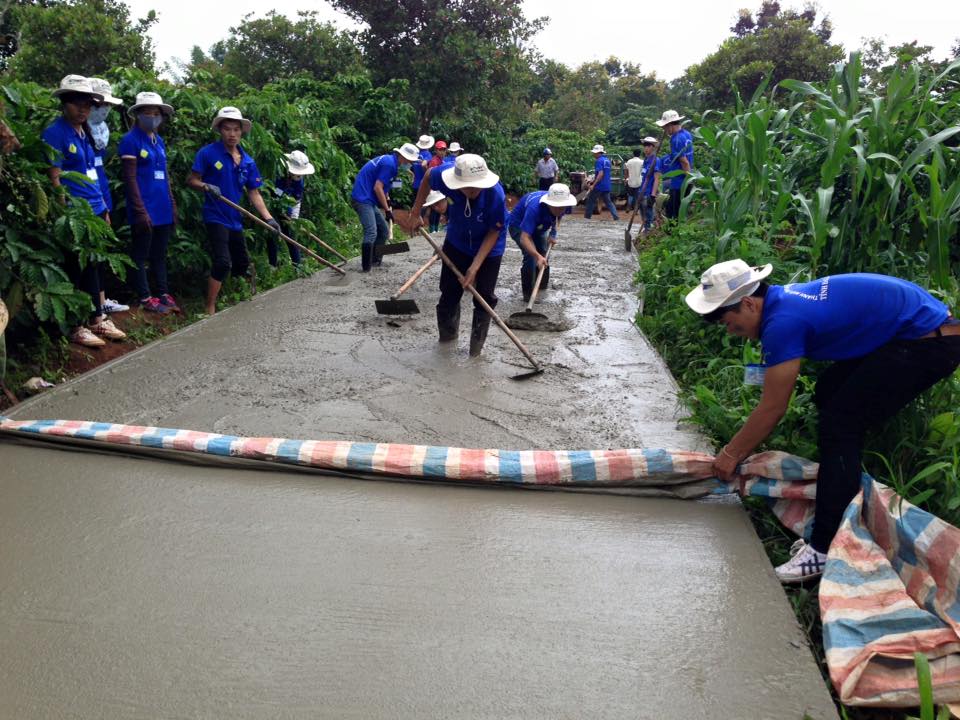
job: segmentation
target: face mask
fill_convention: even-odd
[[[163,120],[162,116],[144,115],[138,115],[138,126],[144,131],[149,133],[155,131],[161,124]]]
[[[101,124],[105,122],[107,115],[111,108],[105,104],[104,106],[92,108],[88,117],[88,121],[91,126]]]
[[[97,124],[95,124],[90,120],[90,128],[93,142],[96,149],[103,150],[109,142],[110,132],[109,127],[104,121]]]

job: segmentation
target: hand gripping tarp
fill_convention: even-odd
[[[747,459],[741,467],[741,480],[727,485],[712,477],[712,455],[656,449],[517,451],[380,443],[251,438],[185,430],[68,420],[18,421],[0,417],[0,435],[14,438],[70,442],[107,450],[138,450],[210,460],[271,463],[343,475],[399,480],[623,492],[690,497],[737,492],[766,498],[780,521],[797,533],[808,537],[812,524],[817,464],[784,453],[766,452]],[[850,505],[831,549],[819,592],[829,673],[842,702],[849,705],[908,706],[919,704],[912,653],[923,652],[931,659],[935,700],[940,703],[960,702],[960,530],[903,501],[891,490],[864,475],[861,492]]]

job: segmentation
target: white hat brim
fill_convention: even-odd
[[[485,189],[495,186],[499,181],[499,176],[489,170],[484,178],[472,181],[463,181],[456,177],[455,170],[455,165],[442,171],[441,176],[445,184],[452,189],[460,189],[470,187],[481,189]]]
[[[425,144],[418,140],[415,144],[418,148],[423,149],[429,149],[435,146],[435,141],[431,138],[430,142]]]
[[[311,175],[315,173],[315,169],[312,163],[308,163],[305,167],[297,168],[291,167],[288,162],[287,166],[288,172],[293,175],[300,176],[304,176]]]
[[[175,110],[171,105],[164,103],[144,103],[140,104],[136,104],[130,107],[127,112],[130,116],[135,115],[138,110],[148,107],[156,107],[160,108],[162,114],[168,117],[174,114]]]
[[[678,116],[677,118],[669,120],[663,121],[665,120],[659,120],[655,122],[659,127],[663,127],[667,125],[672,123],[681,121],[687,118],[685,116]]]
[[[551,202],[546,194],[541,197],[540,203],[553,207],[572,207],[577,205],[577,200],[575,196],[571,194],[565,201],[557,202]]]
[[[81,90],[66,88],[60,88],[52,92],[54,97],[59,97],[66,94],[76,94],[89,95],[97,101],[99,102],[103,102],[105,98],[101,93],[98,93],[91,90]]]
[[[252,127],[252,122],[245,118],[238,120],[236,118],[222,117],[218,117],[213,120],[212,127],[213,130],[218,130],[220,124],[224,121],[237,121],[241,122],[241,129],[243,134],[249,133]]]
[[[723,298],[713,301],[706,300],[702,285],[698,285],[686,295],[685,300],[688,306],[698,314],[705,315],[744,297],[750,293],[743,292],[749,286],[769,276],[773,268],[771,263],[763,266],[751,268],[750,278],[738,288],[730,292]],[[742,294],[736,298],[738,293]]]
[[[446,199],[446,196],[442,193],[438,191],[431,191],[427,198],[424,202],[423,207],[429,207],[441,201]]]
[[[397,153],[405,159],[410,162],[415,162],[420,159],[419,154],[413,157],[408,156],[403,150],[402,148],[393,148],[393,152]]]

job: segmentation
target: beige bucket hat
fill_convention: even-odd
[[[698,314],[706,315],[722,307],[733,305],[756,290],[758,283],[772,273],[772,263],[759,267],[750,267],[742,258],[714,264],[701,275],[701,283],[687,294],[685,299],[688,306]]]
[[[95,93],[100,94],[103,98],[102,102],[115,106],[123,104],[122,99],[112,96],[112,87],[110,83],[104,79],[91,77],[89,80],[91,86]]]
[[[429,149],[434,146],[435,140],[433,136],[427,135],[421,135],[418,140],[416,144],[418,148],[423,149]]]
[[[447,186],[452,189],[459,189],[469,187],[484,189],[492,187],[499,181],[499,176],[490,171],[484,158],[475,154],[463,154],[456,158],[453,167],[449,167],[442,172],[442,179]]]
[[[424,202],[422,207],[428,207],[433,205],[447,198],[441,191],[431,190]]]
[[[52,93],[54,97],[59,97],[66,94],[78,93],[90,95],[99,102],[103,100],[103,96],[92,88],[90,80],[84,76],[70,74],[64,77],[60,82],[60,86]]]
[[[409,143],[405,143],[398,148],[393,148],[393,151],[399,154],[407,160],[414,163],[420,159],[419,150],[416,145]]]
[[[225,120],[232,120],[240,122],[244,134],[248,133],[252,127],[252,122],[244,118],[237,107],[227,106],[220,109],[217,115],[212,122],[212,129],[218,130],[221,123]]]
[[[572,195],[568,186],[562,183],[553,183],[549,188],[545,195],[541,197],[540,202],[554,207],[571,207],[577,205],[577,201],[576,197]]]
[[[146,91],[137,94],[135,104],[128,109],[128,115],[133,116],[141,109],[148,107],[158,107],[163,115],[170,117],[174,112],[174,108],[170,105],[165,103],[159,93]]]
[[[591,151],[592,154],[601,154],[605,153],[604,145],[600,144],[595,144]]]
[[[674,110],[667,110],[662,115],[661,119],[655,122],[657,125],[661,127],[674,122],[678,122],[686,118],[685,116],[681,116]]]
[[[311,175],[315,173],[315,168],[310,162],[307,155],[301,151],[296,150],[284,155],[286,167],[291,174],[299,176]]]

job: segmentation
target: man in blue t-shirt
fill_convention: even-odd
[[[197,152],[187,183],[191,187],[205,192],[203,216],[212,255],[212,265],[206,295],[206,312],[210,315],[215,313],[218,294],[228,273],[238,276],[245,274],[249,267],[249,257],[246,251],[241,213],[221,200],[225,198],[238,205],[245,194],[264,221],[278,234],[281,230],[279,223],[272,217],[259,190],[263,183],[259,169],[253,159],[241,145],[241,137],[250,131],[252,124],[250,120],[243,117],[239,109],[227,105],[219,111],[211,127],[220,134],[220,140],[205,146]]]
[[[686,177],[692,170],[694,166],[693,141],[691,133],[682,127],[681,123],[685,118],[672,109],[664,112],[657,125],[664,128],[665,132],[670,136],[670,154],[661,159],[661,170],[663,174],[678,172],[678,174],[669,178],[669,199],[666,206],[665,213],[668,219],[674,219],[678,218]]]
[[[834,361],[818,378],[814,398],[818,411],[818,443],[820,458],[814,525],[811,537],[790,560],[775,570],[783,583],[798,582],[821,575],[827,552],[847,506],[859,491],[862,448],[867,427],[886,420],[935,383],[951,375],[960,364],[960,326],[943,303],[915,284],[889,276],[861,273],[830,276],[809,282],[776,286],[764,282],[773,267],[752,268],[740,259],[716,264],[702,274],[701,284],[687,295],[686,303],[706,320],[724,325],[729,334],[761,341],[765,370],[762,398],[745,423],[718,455],[713,466],[719,478],[729,482],[741,462],[765,440],[786,412],[803,359]]]
[[[612,170],[610,160],[606,155],[603,145],[596,144],[591,151],[595,158],[595,174],[594,179],[588,187],[589,194],[586,200],[584,219],[591,219],[598,197],[602,198],[613,219],[618,221],[619,217],[610,194],[612,185],[611,180]]]
[[[641,171],[640,185],[638,191],[638,198],[643,216],[643,229],[648,231],[652,228],[655,212],[655,203],[659,188],[662,171],[661,160],[656,156],[657,139],[648,136],[642,140],[644,154],[643,165]]]
[[[507,218],[508,231],[512,239],[520,246],[523,253],[523,261],[521,267],[521,284],[524,301],[528,301],[532,293],[538,268],[544,267],[544,274],[541,280],[541,289],[548,287],[550,270],[545,257],[548,245],[553,246],[557,241],[557,224],[560,217],[571,212],[571,208],[577,204],[576,198],[571,194],[567,185],[555,182],[548,190],[531,192],[521,198]]]
[[[506,239],[506,212],[505,193],[497,175],[488,169],[486,162],[480,155],[464,154],[457,158],[452,167],[443,165],[429,169],[410,213],[407,229],[412,235],[423,223],[420,212],[431,189],[448,197],[447,209],[448,221],[443,251],[464,276],[463,283],[445,264],[441,272],[440,283],[441,295],[436,308],[440,342],[455,340],[459,331],[460,303],[464,287],[471,284],[491,308],[497,305],[495,290]],[[491,317],[475,298],[470,345],[470,356],[479,355],[485,342]]]
[[[420,156],[418,148],[413,143],[405,143],[399,148],[394,148],[392,153],[378,156],[366,162],[356,176],[351,195],[351,202],[360,220],[363,231],[361,246],[361,272],[369,272],[375,261],[375,245],[382,245],[386,243],[389,231],[387,221],[393,221],[392,209],[388,197],[389,190],[398,173],[400,166],[417,162]]]

